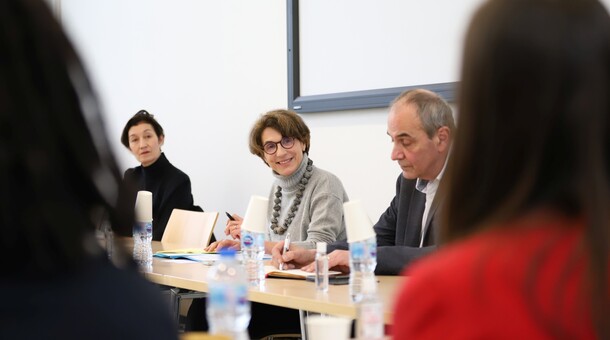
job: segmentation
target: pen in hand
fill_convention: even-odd
[[[286,253],[289,249],[290,243],[290,233],[287,232],[286,235],[284,243],[283,248],[282,254]],[[279,270],[283,270],[283,262],[279,264]]]
[[[225,211],[225,213],[228,219],[225,229],[225,235],[229,235],[235,239],[240,239],[241,234],[240,229],[241,223],[241,219],[237,214],[236,217]]]
[[[229,220],[234,221],[235,221],[235,219],[232,215],[227,212],[225,212],[227,216],[229,219]]]

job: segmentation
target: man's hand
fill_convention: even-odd
[[[349,251],[345,250],[335,250],[328,255],[329,265],[329,269],[332,270],[339,271],[343,273],[350,273],[349,260]],[[300,268],[305,271],[311,272],[315,272],[315,263],[311,263],[307,265]],[[315,258],[315,251],[314,256]]]

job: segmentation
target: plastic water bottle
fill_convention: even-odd
[[[329,272],[328,274],[329,266],[327,252],[327,246],[325,242],[317,242],[316,246],[315,265],[315,284],[318,291],[324,292],[328,292],[329,282]]]
[[[240,263],[235,259],[235,251],[231,249],[221,249],[221,258],[208,272],[207,277],[209,293],[207,300],[206,312],[210,328],[210,333],[226,335],[233,339],[248,339],[247,328],[250,321],[250,304],[247,298],[247,292],[248,290],[246,276]]]
[[[152,248],[151,244],[152,238],[153,219],[152,206],[152,193],[148,191],[139,191],[136,196],[135,209],[135,219],[136,221],[133,227],[133,240],[134,242],[133,257],[136,262],[139,266],[140,270],[148,272],[152,270]]]
[[[134,259],[141,269],[146,271],[152,269],[152,261],[153,256],[151,243],[152,239],[152,222],[135,222],[133,230],[133,239],[134,243],[133,256]]]
[[[349,289],[352,301],[359,302],[362,297],[362,282],[365,277],[374,277],[374,272],[377,262],[376,258],[377,250],[375,237],[371,237],[371,238],[361,241],[349,243],[350,259],[350,266]]]
[[[251,231],[242,229],[241,240],[241,247],[244,266],[246,270],[248,284],[252,287],[263,287],[265,278],[263,258],[265,251],[264,245],[265,239],[264,233]]]
[[[377,283],[374,276],[366,276],[362,282],[362,298],[357,307],[357,338],[360,339],[375,340],[384,338],[384,324],[382,303],[377,293]]]

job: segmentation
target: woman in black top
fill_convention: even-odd
[[[174,208],[188,210],[203,211],[200,207],[194,206],[190,179],[186,174],[171,164],[161,150],[165,136],[162,128],[153,115],[144,110],[140,110],[126,123],[121,136],[121,142],[135,157],[142,165],[137,167],[128,169],[124,175],[124,184],[133,186],[136,190],[144,190],[152,192],[153,198],[153,240],[161,240],[166,225]],[[135,201],[135,196],[123,197],[122,204],[133,208]]]

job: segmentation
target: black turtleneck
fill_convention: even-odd
[[[129,181],[139,190],[144,190],[152,192],[153,198],[153,240],[160,241],[169,218],[174,208],[189,210],[197,210],[201,211],[201,208],[194,206],[190,178],[183,172],[171,164],[162,152],[160,156],[154,163],[147,167],[140,166],[126,170],[124,176],[124,182]],[[127,200],[131,206],[135,206],[135,196]]]

